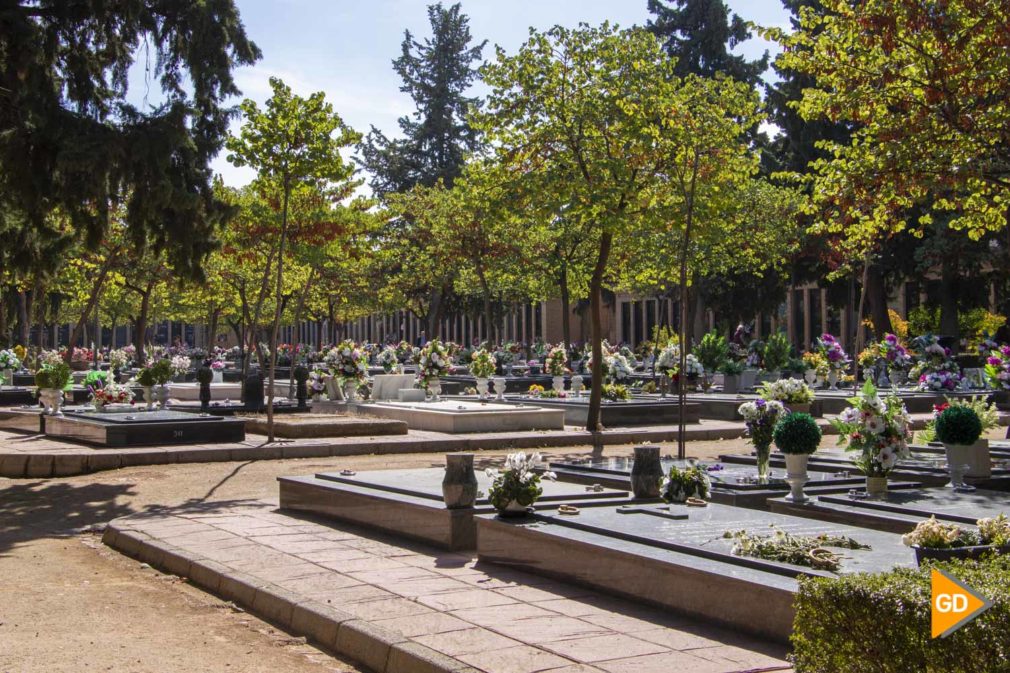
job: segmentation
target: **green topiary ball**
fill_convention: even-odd
[[[811,454],[816,451],[823,435],[815,420],[808,413],[789,413],[782,417],[776,424],[773,431],[773,439],[776,446],[782,453],[793,454]]]
[[[982,433],[982,423],[976,412],[968,406],[950,406],[941,413],[935,424],[935,437],[944,444],[963,445],[972,445],[978,440]]]

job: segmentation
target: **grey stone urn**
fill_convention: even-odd
[[[635,498],[648,499],[658,498],[660,494],[660,488],[663,472],[660,457],[660,447],[656,445],[642,445],[634,447],[634,462],[631,472],[631,488]]]
[[[442,484],[443,498],[447,509],[473,508],[475,502],[478,488],[478,483],[473,468],[474,455],[470,453],[447,453],[446,458],[446,466],[444,478]]]

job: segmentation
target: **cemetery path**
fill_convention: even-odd
[[[325,654],[173,576],[160,573],[104,547],[96,533],[108,521],[127,514],[183,504],[226,500],[275,499],[277,476],[346,468],[358,470],[442,466],[440,454],[402,454],[255,462],[164,465],[131,468],[60,479],[34,480],[0,480],[0,659],[0,672],[43,671],[49,672],[112,671],[172,673],[177,671],[290,673],[359,670],[352,665]],[[704,457],[745,448],[743,440],[691,443],[690,455]],[[504,452],[479,452],[478,468],[499,460]],[[552,456],[587,454],[588,448],[544,452]],[[631,447],[606,447],[605,455],[630,455]]]

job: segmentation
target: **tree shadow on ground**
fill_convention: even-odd
[[[125,501],[136,494],[132,484],[87,484],[78,486],[73,484],[44,481],[34,481],[26,483],[14,483],[0,489],[0,556],[18,544],[36,539],[66,537],[77,534],[90,526],[101,525],[118,517],[130,514],[135,510]]]

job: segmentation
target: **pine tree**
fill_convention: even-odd
[[[214,230],[230,212],[213,196],[209,163],[222,146],[231,112],[223,102],[239,92],[232,78],[233,67],[255,63],[261,52],[246,36],[233,0],[117,0],[7,0],[0,5],[0,207],[28,228],[47,233],[54,215],[64,219],[94,248],[109,228],[110,215],[117,202],[124,203],[133,238],[167,251],[180,275],[198,276],[200,262],[212,248]],[[163,99],[154,109],[141,109],[126,102],[129,70],[137,57],[145,59],[157,78]],[[14,255],[13,264],[27,265],[31,256]]]
[[[664,49],[670,56],[678,59],[675,70],[679,76],[694,74],[710,77],[720,72],[755,87],[768,65],[769,58],[767,52],[759,60],[749,61],[742,56],[729,53],[733,48],[752,37],[745,21],[736,14],[731,14],[723,0],[648,0],[648,9],[656,18],[647,22],[647,28],[662,40]]]
[[[419,43],[409,31],[405,31],[401,56],[393,61],[393,67],[403,80],[400,90],[410,95],[416,106],[413,116],[398,119],[403,138],[390,140],[374,126],[361,148],[363,165],[374,175],[370,186],[377,195],[406,191],[419,184],[431,187],[440,180],[449,188],[460,173],[465,155],[479,145],[478,137],[466,120],[469,109],[480,105],[479,98],[464,96],[476,75],[475,62],[479,62],[485,41],[473,46],[468,19],[457,3],[446,9],[440,2],[427,8],[433,36]]]

